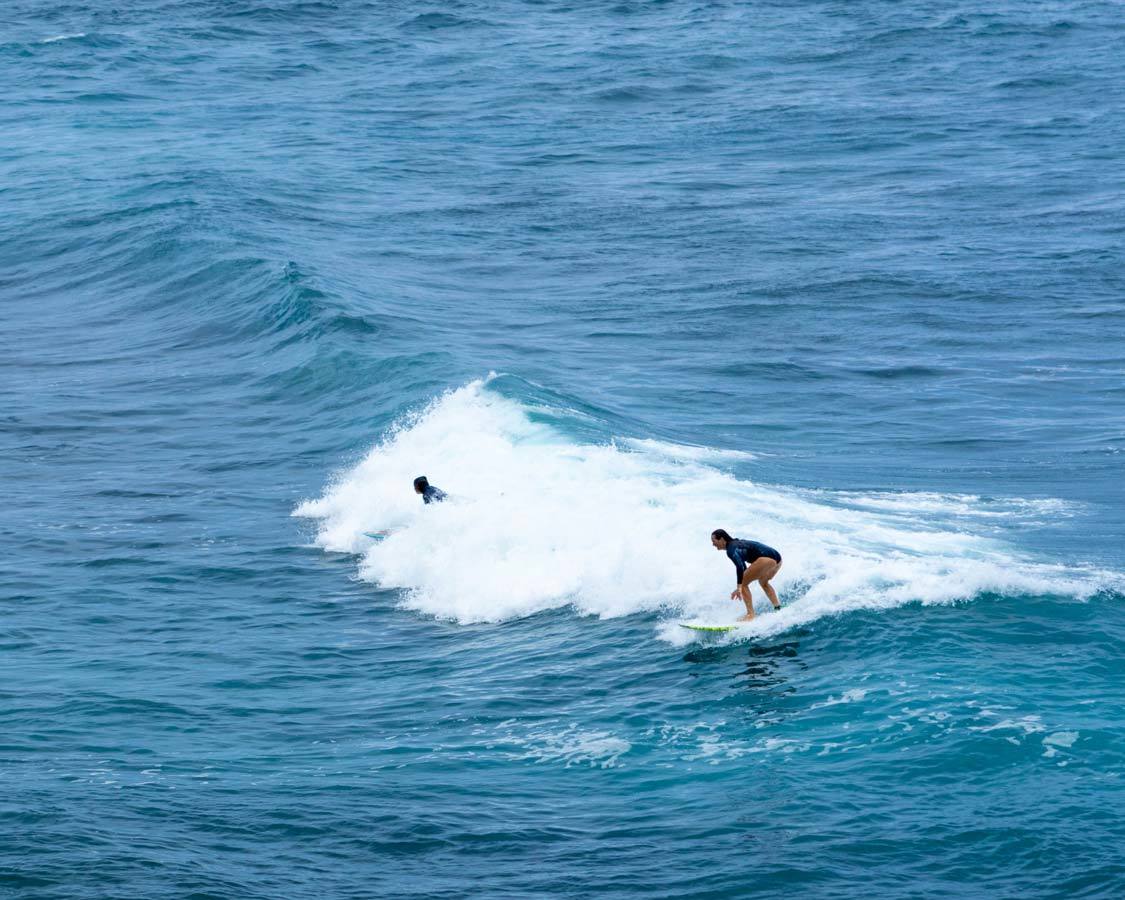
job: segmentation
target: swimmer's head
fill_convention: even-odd
[[[415,492],[419,494],[423,493],[429,485],[428,480],[426,476],[419,476],[414,479],[413,484]]]

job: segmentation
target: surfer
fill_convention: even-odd
[[[724,551],[735,565],[737,586],[730,596],[732,600],[742,598],[747,611],[738,621],[749,621],[755,617],[749,586],[750,582],[757,580],[775,610],[780,609],[781,605],[774,588],[769,583],[780,569],[782,560],[781,554],[773,548],[759,542],[732,538],[724,529],[717,529],[711,533],[711,542],[716,549]]]
[[[413,480],[414,489],[416,493],[421,495],[425,504],[437,503],[446,499],[446,494],[437,487],[430,485],[426,476],[419,476]]]

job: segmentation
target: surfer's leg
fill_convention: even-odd
[[[750,592],[749,584],[752,580],[749,567],[744,574],[743,579],[739,587],[739,591],[747,611],[745,615],[740,617],[738,621],[749,621],[753,619],[755,615],[753,607],[752,596]]]
[[[769,582],[777,573],[781,566],[781,562],[770,561],[774,563],[771,570],[767,573],[758,578],[758,582],[764,592],[770,601],[775,610],[780,609],[781,605],[775,590]]]
[[[780,563],[769,557],[762,556],[753,562],[747,569],[744,576],[744,583],[747,587],[743,589],[748,593],[748,584],[752,581],[757,581],[770,601],[775,610],[780,608],[780,602],[769,581],[776,573],[780,567]]]

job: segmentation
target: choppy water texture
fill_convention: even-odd
[[[1120,5],[1105,3],[511,3],[209,2],[88,4],[15,0],[0,10],[0,466],[4,487],[0,532],[0,894],[24,898],[531,897],[1120,897],[1125,891],[1123,804],[1125,330],[1124,29]],[[706,542],[713,526],[776,545],[786,558],[777,583],[787,607],[732,638],[693,639],[677,621],[732,619],[733,567]],[[409,482],[424,471],[452,500],[423,508]]]

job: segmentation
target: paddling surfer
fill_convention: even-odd
[[[419,476],[414,479],[413,485],[415,492],[421,495],[425,504],[441,502],[446,499],[446,494],[437,487],[430,485],[426,476]]]
[[[769,582],[780,570],[782,559],[781,554],[773,548],[759,542],[732,538],[724,529],[717,529],[711,533],[711,544],[717,549],[725,552],[735,565],[737,586],[730,596],[732,600],[742,598],[747,611],[738,621],[750,621],[755,616],[749,586],[752,581],[757,581],[775,610],[780,609],[781,605],[776,592]]]

